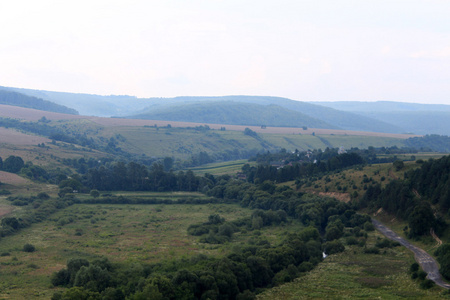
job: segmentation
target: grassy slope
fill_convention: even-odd
[[[328,256],[318,267],[305,276],[297,279],[293,282],[272,289],[258,296],[258,300],[281,299],[387,299],[443,299],[443,289],[436,287],[429,290],[420,289],[419,282],[411,279],[408,270],[410,265],[414,262],[413,255],[405,247],[396,247],[377,254],[364,254],[362,248],[358,246],[346,246],[345,252],[335,255]],[[378,238],[383,238],[377,231],[369,234],[367,247],[374,245]]]
[[[72,134],[86,134],[86,138],[93,138],[98,145],[105,147],[111,138],[115,138],[118,142],[117,146],[130,153],[140,156],[144,154],[148,157],[160,157],[171,156],[175,158],[185,159],[202,151],[212,154],[219,152],[239,150],[274,151],[284,148],[290,151],[342,146],[346,148],[355,147],[364,148],[370,146],[376,147],[397,145],[399,147],[403,146],[405,136],[396,136],[380,134],[336,131],[309,128],[305,130],[300,129],[268,127],[266,130],[259,127],[250,127],[259,134],[257,139],[244,134],[244,126],[225,126],[227,131],[219,131],[221,125],[211,126],[212,130],[200,131],[185,128],[198,126],[202,124],[182,123],[173,124],[172,128],[161,127],[163,122],[166,126],[168,121],[150,121],[87,117],[50,113],[34,110],[10,107],[4,106],[13,117],[36,121],[44,115],[51,121],[49,125],[61,128]],[[29,142],[17,144],[19,139],[14,139],[14,134],[24,136],[24,134],[14,130],[6,129],[0,132],[1,140],[9,144],[3,144],[0,154],[3,158],[13,154],[23,156],[26,160],[41,165],[62,166],[57,162],[63,158],[93,157],[97,158],[108,155],[94,151],[89,153],[86,148],[60,143],[56,146],[50,145],[48,140],[39,140],[40,137],[29,135]],[[49,149],[36,147],[40,142],[45,142]],[[155,123],[159,123],[158,128],[152,127]],[[4,112],[0,111],[0,115],[5,116]]]
[[[314,135],[258,133],[260,140],[246,135],[242,132],[229,130],[224,131],[216,130],[211,130],[204,132],[179,128],[166,128],[134,127],[122,127],[113,127],[105,128],[103,133],[106,137],[110,137],[119,134],[125,137],[126,141],[118,144],[121,148],[132,153],[144,153],[148,156],[154,156],[158,157],[169,156],[184,158],[202,151],[212,154],[216,152],[231,151],[235,149],[242,150],[253,149],[267,151],[272,151],[283,148],[287,149],[288,151],[314,149],[330,147],[338,147],[342,146],[346,148],[356,147],[360,148],[388,146],[396,145],[402,147],[404,139],[385,137],[367,136],[323,135]]]

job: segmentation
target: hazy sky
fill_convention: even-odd
[[[0,85],[27,88],[108,95],[134,95],[140,97],[166,97],[186,95],[264,95],[279,96],[305,101],[357,100],[362,101],[389,100],[395,101],[450,104],[450,0],[399,1],[369,0],[292,1],[276,0],[202,0],[159,1],[47,0],[0,0]]]

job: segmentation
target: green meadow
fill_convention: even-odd
[[[187,227],[192,224],[206,222],[210,214],[217,214],[229,221],[250,216],[252,211],[233,204],[210,204],[200,205],[184,204],[162,205],[145,205],[75,204],[54,214],[48,219],[24,229],[14,235],[2,238],[0,242],[0,298],[11,299],[44,298],[49,299],[53,293],[59,289],[52,286],[50,280],[51,274],[63,268],[70,258],[85,258],[90,260],[104,256],[113,262],[131,263],[136,262],[146,264],[161,263],[191,258],[199,254],[219,257],[228,254],[234,249],[248,244],[249,240],[263,238],[276,245],[286,234],[301,229],[302,225],[295,220],[286,226],[266,227],[258,231],[236,233],[230,243],[217,245],[200,243],[198,236],[187,235]],[[27,243],[34,245],[37,251],[30,253],[23,251],[23,246]]]

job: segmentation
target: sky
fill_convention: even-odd
[[[178,0],[125,0],[121,1],[109,0],[38,0],[0,0],[0,86],[105,95],[130,95],[140,97],[248,95],[278,96],[303,101],[391,101],[450,104],[450,0],[308,0]]]

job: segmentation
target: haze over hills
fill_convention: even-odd
[[[174,104],[155,108],[141,114],[130,116],[132,118],[154,120],[161,120],[221,124],[240,125],[259,126],[266,125],[278,127],[300,127],[304,126],[318,128],[339,129],[339,127],[311,117],[300,112],[290,110],[274,104],[263,105],[230,101],[217,101],[212,102],[199,102],[184,104]]]
[[[0,104],[11,105],[42,110],[46,111],[62,113],[69,114],[78,114],[77,110],[61,105],[57,104],[53,102],[30,96],[16,92],[4,90],[0,90]]]
[[[105,96],[4,87],[0,87],[0,90],[7,90],[39,98],[72,108],[83,115],[91,116],[133,118],[218,124],[270,126],[275,127],[309,127],[390,133],[434,134],[450,135],[450,105],[419,104],[383,101],[374,102],[303,102],[280,97],[260,96],[232,96],[200,97],[186,96],[170,98],[137,98],[133,96]]]
[[[312,102],[315,104],[326,106],[332,108],[350,112],[395,125],[397,127],[401,128],[406,132],[413,132],[416,134],[435,134],[450,135],[450,105],[434,104],[423,104],[385,101],[369,102],[359,102],[339,101],[337,102]]]

